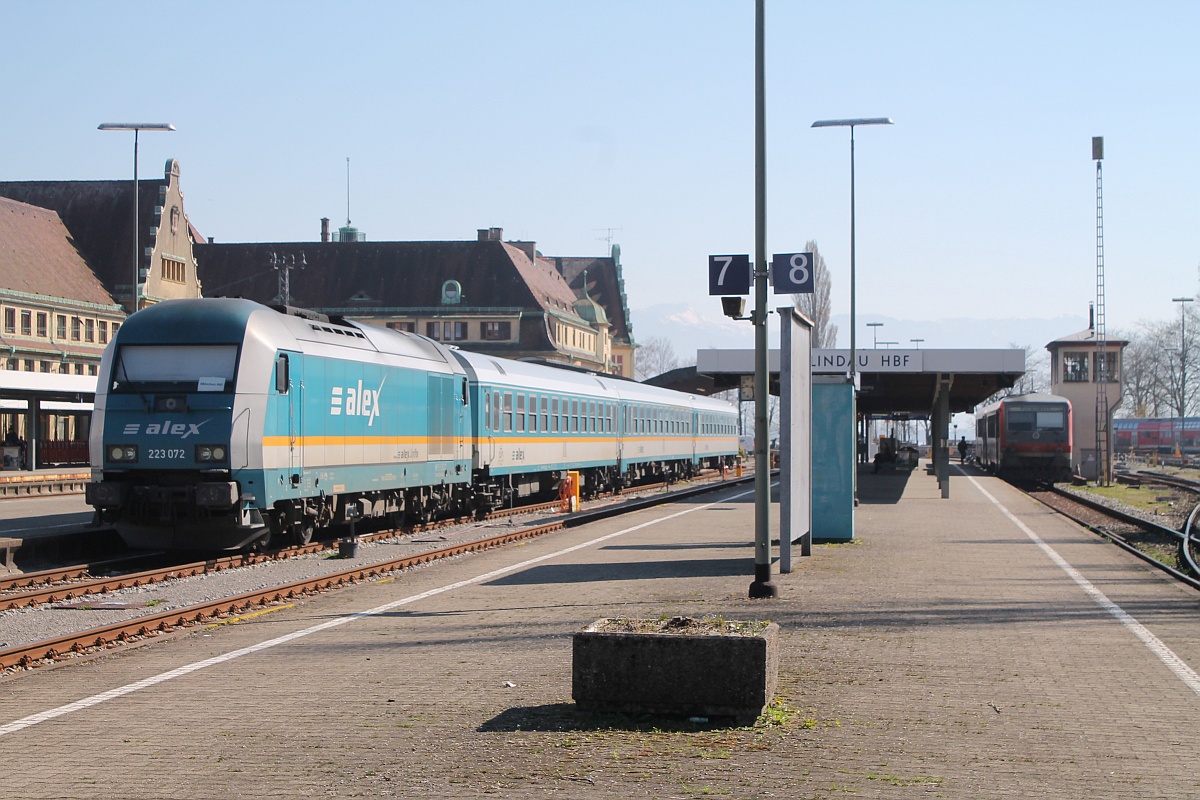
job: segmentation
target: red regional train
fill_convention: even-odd
[[[1194,417],[1174,418],[1122,418],[1113,420],[1113,432],[1114,452],[1142,454],[1156,453],[1163,454],[1173,454],[1178,446],[1182,453],[1194,454],[1200,451],[1200,418]]]
[[[1064,397],[1041,393],[1005,397],[978,410],[976,414],[976,457],[980,464],[1003,478],[1014,480],[1040,480],[1061,481],[1070,479],[1073,441],[1071,403]]]

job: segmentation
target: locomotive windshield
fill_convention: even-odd
[[[1062,408],[1036,408],[1014,405],[1007,411],[1007,424],[1009,433],[1032,432],[1060,432],[1066,429],[1066,410]]]
[[[118,350],[112,372],[111,391],[116,392],[233,392],[238,353],[238,345],[125,345]]]

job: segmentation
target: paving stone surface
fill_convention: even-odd
[[[1200,767],[1200,695],[1062,569],[998,504],[1003,507],[1189,668],[1200,668],[1199,598],[990,477],[953,479],[951,499],[942,499],[932,478],[918,473],[863,477],[855,543],[819,546],[788,575],[778,576],[779,598],[751,601],[753,497],[712,496],[619,518],[324,596],[236,624],[194,631],[149,645],[0,683],[0,725],[181,669],[181,675],[1,736],[0,796],[7,798],[225,798],[229,797],[898,798],[1194,798]],[[597,718],[575,714],[571,698],[570,634],[598,617],[666,615],[775,620],[781,627],[780,710],[748,728],[663,719]],[[330,627],[240,656],[238,651],[335,621]]]

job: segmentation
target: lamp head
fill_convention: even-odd
[[[725,315],[734,319],[740,319],[744,318],[745,302],[745,298],[738,296],[721,297],[722,308]]]

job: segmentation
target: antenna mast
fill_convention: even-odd
[[[346,226],[351,227],[350,210],[350,158],[346,156],[346,167],[347,199],[347,219]]]
[[[1096,394],[1095,424],[1097,475],[1097,483],[1102,486],[1109,486],[1111,473],[1110,412],[1107,390],[1109,378],[1105,312],[1105,282],[1103,226],[1102,175],[1103,137],[1092,137],[1092,156],[1096,163],[1096,302],[1095,326],[1096,360],[1094,375],[1097,387]]]

